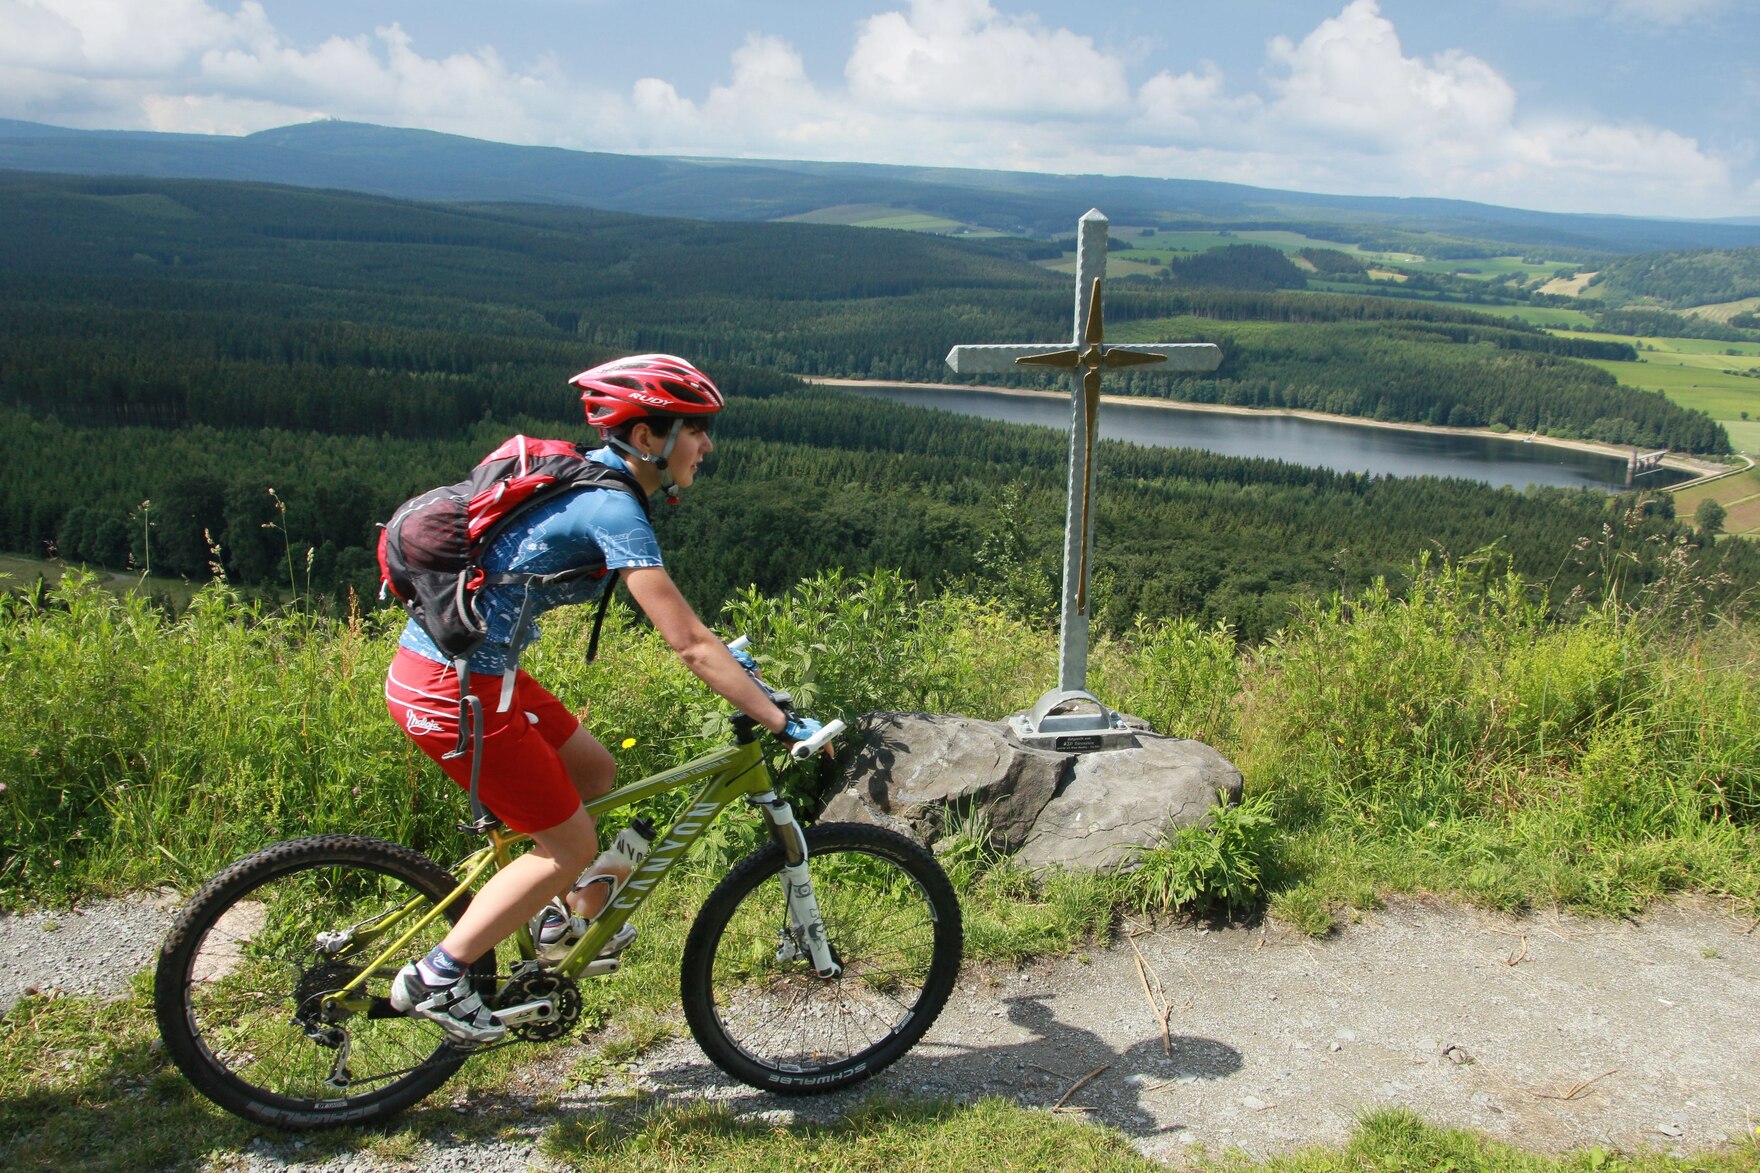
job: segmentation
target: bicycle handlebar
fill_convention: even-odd
[[[795,743],[789,749],[790,755],[796,760],[805,760],[819,752],[828,744],[846,731],[847,727],[843,720],[835,719],[826,724],[810,738]],[[786,711],[790,710],[792,698],[789,693],[772,688],[752,671],[747,671],[752,678],[778,706]],[[725,643],[730,652],[742,652],[748,650],[750,642],[747,636],[741,635]]]
[[[846,723],[839,719],[832,719],[810,738],[796,743],[790,747],[789,752],[795,760],[805,760],[822,750],[825,746],[846,731]]]

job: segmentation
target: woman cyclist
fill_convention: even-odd
[[[536,846],[488,881],[444,939],[426,956],[403,968],[393,983],[391,1003],[399,1012],[432,1020],[455,1039],[482,1044],[500,1039],[506,1031],[470,985],[469,966],[528,921],[542,944],[558,953],[584,933],[587,924],[558,899],[594,861],[598,848],[596,822],[581,804],[611,790],[616,765],[609,753],[550,692],[517,666],[519,653],[538,634],[535,625],[520,621],[561,605],[591,601],[612,584],[610,572],[546,586],[487,585],[478,600],[490,635],[469,658],[469,688],[483,699],[484,732],[473,752],[481,756],[479,790],[483,804],[510,828],[530,835]],[[485,571],[547,574],[584,565],[618,573],[631,596],[687,667],[720,695],[773,733],[794,742],[817,732],[818,722],[783,714],[681,595],[663,564],[655,533],[640,502],[626,492],[581,487],[532,508],[493,541],[481,560]],[[724,401],[715,384],[688,361],[664,354],[625,357],[590,369],[571,379],[605,445],[588,456],[631,475],[649,495],[664,490],[671,501],[692,484],[712,446],[709,423]],[[459,674],[414,619],[403,632],[387,681],[387,706],[400,727],[461,786],[469,785],[471,755],[445,757],[458,741]],[[605,950],[608,956],[626,947],[636,934],[627,925]],[[602,889],[590,889],[585,913],[595,916],[603,908]],[[503,673],[513,667],[511,704],[502,704]]]

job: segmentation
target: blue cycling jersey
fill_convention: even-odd
[[[627,493],[614,489],[582,488],[536,506],[495,539],[482,558],[483,568],[491,572],[552,573],[580,566],[605,566],[608,571],[664,565],[655,533],[640,504]],[[517,649],[509,646],[527,588],[523,583],[488,586],[477,597],[489,634],[468,660],[472,673],[500,674],[518,662],[518,654],[541,634],[533,619],[559,606],[590,602],[613,583],[612,574],[588,577],[540,588],[533,586],[528,618]],[[434,661],[450,661],[413,619],[400,637],[400,646]],[[628,464],[608,447],[594,450],[588,457],[627,472]]]

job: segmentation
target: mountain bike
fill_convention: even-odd
[[[739,861],[706,898],[687,935],[679,978],[684,1015],[698,1046],[726,1073],[754,1087],[784,1094],[830,1091],[863,1080],[895,1062],[919,1041],[941,1011],[957,978],[963,941],[960,906],[947,877],[928,851],[895,831],[857,823],[802,826],[776,786],[755,721],[736,715],[731,743],[585,804],[597,817],[674,791],[697,787],[605,910],[559,962],[542,962],[528,928],[471,966],[473,982],[509,1030],[506,1040],[484,1046],[459,1043],[425,1020],[402,1016],[389,1005],[390,982],[400,967],[438,942],[467,906],[474,886],[511,860],[528,837],[505,829],[470,793],[474,820],[461,826],[487,841],[448,869],[407,847],[361,835],[331,834],[277,843],[231,864],[199,889],[176,918],[161,948],[154,989],[156,1015],[167,1052],[197,1090],[227,1110],[258,1123],[294,1129],[366,1123],[395,1114],[434,1092],[477,1051],[560,1038],[578,1024],[582,1003],[578,980],[612,974],[621,962],[599,953],[716,820],[741,799],[760,813],[771,842]],[[836,721],[790,752],[805,760],[844,730]],[[498,972],[498,955],[512,956],[506,972]],[[786,710],[789,695],[769,690]]]

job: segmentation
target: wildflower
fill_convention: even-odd
[[[637,745],[637,740],[632,737],[626,737],[621,743],[621,748],[626,749],[632,748]]]

